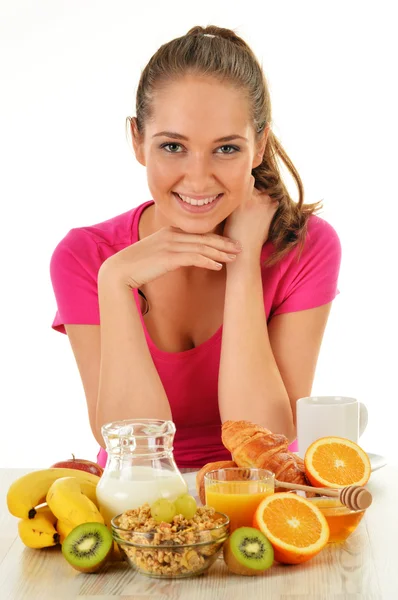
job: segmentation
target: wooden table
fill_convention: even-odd
[[[398,598],[398,466],[388,465],[372,474],[368,487],[373,495],[373,503],[355,533],[342,545],[329,545],[318,555],[306,564],[292,566],[283,566],[276,563],[263,577],[245,577],[229,574],[222,559],[217,561],[205,575],[183,580],[159,580],[140,575],[123,562],[108,563],[101,573],[86,575],[77,572],[65,561],[58,547],[36,550],[25,548],[17,534],[17,519],[8,514],[5,498],[10,483],[29,470],[18,469],[0,469],[0,596],[1,600],[72,600],[76,598],[88,600],[109,600],[116,597],[125,600],[214,600],[255,600],[259,599],[282,600],[394,600]]]

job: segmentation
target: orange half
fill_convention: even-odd
[[[369,480],[371,473],[371,466],[369,458],[365,451],[355,443],[345,438],[337,437],[323,437],[312,443],[307,450],[304,459],[305,468],[306,474],[312,485],[322,487],[342,488],[349,485],[365,485]]]
[[[265,498],[259,505],[255,513],[253,526],[263,532],[273,546],[275,559],[280,563],[291,564],[298,564],[311,559],[322,550],[329,540],[329,526],[322,512],[313,504],[301,496],[287,492],[285,493],[276,493]]]

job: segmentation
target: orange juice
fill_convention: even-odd
[[[353,511],[341,504],[337,498],[310,498],[309,500],[315,504],[321,511],[327,520],[330,530],[329,543],[344,542],[348,537],[356,528],[364,515],[365,511]]]
[[[227,515],[230,519],[230,532],[242,526],[248,526],[252,527],[254,514],[256,509],[261,501],[267,496],[273,493],[274,490],[273,483],[262,481],[248,480],[250,481],[218,481],[210,483],[206,486],[205,492],[206,498],[206,504]]]

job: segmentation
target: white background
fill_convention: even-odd
[[[150,199],[145,170],[136,161],[125,140],[124,117],[135,114],[135,93],[142,68],[160,45],[183,34],[194,25],[214,24],[236,30],[252,47],[262,63],[270,86],[274,129],[304,181],[306,202],[324,200],[325,210],[320,214],[338,230],[343,250],[339,288],[326,331],[312,393],[355,396],[368,405],[370,421],[360,444],[367,450],[394,459],[397,433],[397,331],[396,288],[397,151],[396,34],[391,2],[296,2],[168,1],[150,2],[82,0],[2,0],[0,6],[1,92],[0,96],[1,222],[1,371],[0,382],[1,404],[0,466],[42,467],[75,454],[95,461],[97,446],[89,428],[84,393],[67,337],[50,329],[56,308],[49,275],[49,262],[54,247],[72,227],[90,225],[112,217]],[[288,179],[289,188],[297,199],[296,189]]]

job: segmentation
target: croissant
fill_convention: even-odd
[[[222,427],[222,441],[225,447],[231,452],[233,459],[239,467],[250,467],[263,468],[273,472],[276,479],[285,482],[311,485],[305,475],[304,460],[288,451],[288,440],[283,434],[275,434],[265,428],[247,421],[226,421]],[[283,488],[276,488],[276,492]]]

